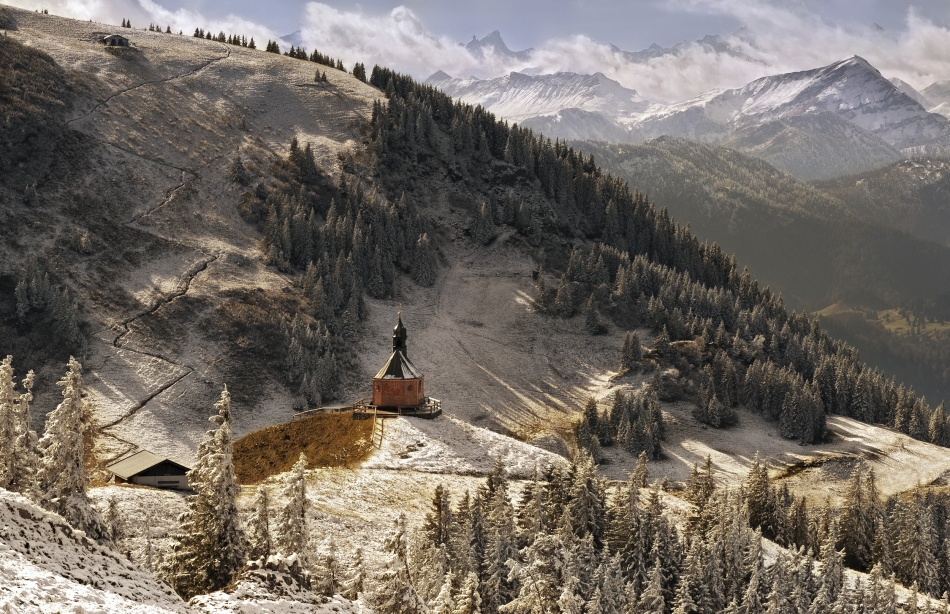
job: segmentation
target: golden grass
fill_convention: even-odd
[[[271,476],[290,470],[302,451],[307,456],[307,468],[349,466],[365,459],[371,450],[373,420],[352,420],[352,412],[320,414],[255,431],[236,441],[233,448],[235,471],[240,484],[256,484]]]
[[[905,337],[911,333],[911,324],[904,318],[900,316],[899,310],[895,309],[878,311],[878,320],[888,331]],[[950,322],[923,322],[921,334],[937,339],[945,338],[950,336]]]

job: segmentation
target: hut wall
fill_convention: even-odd
[[[373,379],[373,405],[380,407],[413,407],[422,404],[424,397],[424,379]]]
[[[189,484],[187,476],[181,475],[136,475],[131,478],[131,483],[142,485],[163,488],[185,490],[189,489]]]

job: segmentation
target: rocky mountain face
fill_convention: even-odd
[[[510,49],[504,41],[499,31],[495,30],[479,40],[474,34],[472,38],[464,47],[475,57],[481,59],[491,56],[497,59],[512,61],[525,62],[530,60],[533,49],[527,49],[519,51],[514,51]]]

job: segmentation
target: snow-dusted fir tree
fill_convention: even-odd
[[[391,614],[413,614],[426,611],[425,604],[419,596],[412,582],[408,564],[408,537],[406,525],[406,517],[404,513],[398,517],[393,531],[386,540],[384,547],[387,557],[384,568],[376,583],[377,587],[374,606],[375,611]]]
[[[306,494],[306,481],[305,472],[307,461],[306,456],[301,452],[299,459],[294,465],[289,475],[287,484],[281,493],[285,506],[279,512],[275,550],[286,556],[297,555],[298,559],[305,568],[307,567],[309,534],[306,517],[309,506]]]
[[[561,587],[561,591],[557,601],[561,614],[584,614],[584,608],[585,602],[583,598],[580,594],[581,590],[580,581],[575,574],[564,574],[565,577]]]
[[[437,595],[429,605],[429,612],[432,614],[454,614],[455,608],[455,601],[452,594],[453,585],[455,581],[453,573],[449,572],[444,577],[442,585]]]
[[[423,286],[431,286],[434,282],[436,277],[437,263],[437,256],[435,250],[427,233],[423,233],[418,240],[416,244],[413,256],[412,269],[412,279]]]
[[[17,393],[14,377],[13,357],[8,355],[0,364],[0,487],[22,493],[35,498],[35,474],[37,462],[36,434],[30,430],[29,404],[32,399],[32,389],[34,377],[32,370],[23,381],[23,393]]]
[[[350,574],[343,587],[342,595],[349,599],[355,600],[365,591],[366,575],[364,558],[362,548],[358,546],[354,553],[352,562],[350,566]]]
[[[207,432],[204,440],[199,446],[195,465],[188,475],[189,483],[195,494],[188,497],[188,510],[179,517],[180,531],[165,575],[177,592],[186,597],[217,590],[227,585],[244,561],[244,537],[238,525],[238,517],[235,502],[239,490],[233,468],[230,396],[225,387],[215,408],[218,412],[209,419],[218,427]]]
[[[103,519],[108,530],[110,539],[117,544],[123,538],[125,533],[123,520],[118,508],[115,496],[110,496],[107,501],[105,510],[103,514]]]
[[[39,458],[38,438],[36,432],[31,429],[30,404],[33,398],[32,391],[34,380],[34,371],[29,371],[27,375],[22,381],[23,392],[19,394],[13,408],[14,425],[13,432],[14,438],[12,442],[13,460],[7,488],[12,491],[19,492],[35,500],[39,497],[37,477]]]
[[[561,595],[561,571],[564,565],[564,555],[565,545],[559,535],[539,534],[531,545],[522,550],[520,560],[512,560],[509,580],[519,585],[519,592],[513,600],[500,607],[498,611],[504,614],[518,614],[526,612],[558,612],[558,601]]]
[[[325,542],[316,558],[314,569],[313,589],[327,596],[331,596],[339,593],[343,590],[342,581],[342,575],[335,541],[331,535]]]
[[[13,376],[12,356],[8,355],[0,364],[0,488],[9,488],[15,460],[13,452],[13,446],[16,438],[15,427],[15,407],[18,396],[15,392],[15,384]]]
[[[256,491],[251,514],[247,521],[246,532],[248,540],[248,556],[249,560],[266,559],[273,551],[269,520],[269,498],[266,488],[263,484],[259,484]]]
[[[666,605],[663,588],[663,577],[661,560],[657,559],[653,567],[650,572],[647,586],[641,595],[637,605],[637,612],[644,614],[663,614],[666,610]]]
[[[87,532],[98,539],[106,537],[108,532],[98,513],[91,504],[86,492],[89,480],[84,463],[85,435],[90,413],[88,402],[84,397],[80,363],[71,357],[66,375],[58,383],[63,389],[63,401],[48,415],[44,437],[38,442],[42,454],[37,479],[41,493],[41,503],[49,509],[61,515],[72,525]]]
[[[478,578],[477,574],[473,572],[469,572],[461,586],[455,600],[455,608],[452,614],[481,614],[481,600],[478,588]]]
[[[638,334],[634,331],[629,331],[625,335],[621,350],[620,370],[623,372],[631,370],[637,367],[643,356],[643,351]]]

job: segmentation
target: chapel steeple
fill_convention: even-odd
[[[393,330],[393,352],[401,352],[404,356],[408,358],[407,347],[407,331],[401,319],[401,308],[398,314],[398,321]]]

